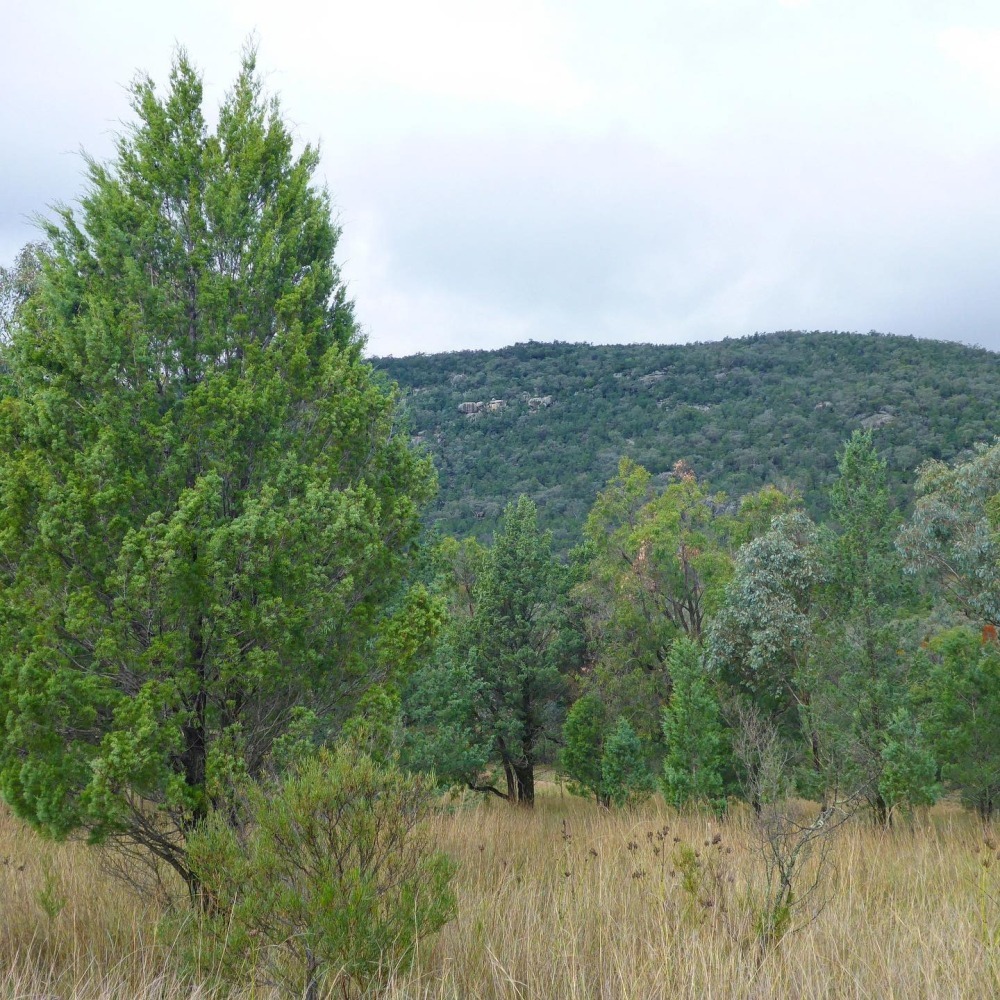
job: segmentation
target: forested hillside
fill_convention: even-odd
[[[605,346],[529,343],[498,350],[377,359],[376,365],[403,388],[411,434],[434,454],[441,490],[428,518],[449,534],[491,534],[503,505],[523,492],[535,498],[543,524],[553,529],[559,547],[571,546],[599,487],[613,475],[620,457],[626,454],[658,476],[666,476],[681,458],[716,488],[738,496],[767,482],[796,485],[814,516],[825,514],[824,490],[835,476],[837,450],[856,427],[876,427],[876,444],[889,463],[890,484],[898,502],[907,496],[918,464],[929,458],[947,459],[996,433],[1000,392],[1000,355],[963,345],[876,334],[782,332],[706,344]]]

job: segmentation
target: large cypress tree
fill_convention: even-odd
[[[275,101],[264,98],[250,53],[211,130],[205,120],[201,78],[180,53],[163,97],[146,78],[132,88],[136,123],[119,138],[112,163],[87,162],[88,187],[77,212],[63,208],[46,232],[51,247],[35,292],[19,314],[7,353],[14,388],[3,401],[0,428],[0,779],[3,795],[19,814],[58,837],[82,828],[94,838],[117,837],[146,849],[191,878],[183,857],[184,834],[224,797],[228,778],[260,769],[272,744],[303,705],[335,721],[382,669],[375,637],[399,591],[414,545],[420,508],[433,492],[433,471],[394,431],[395,393],[373,376],[333,257],[338,237],[327,194],[313,183],[318,153],[309,146],[298,154]]]

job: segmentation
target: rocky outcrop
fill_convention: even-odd
[[[506,402],[502,399],[493,398],[487,403],[480,401],[468,401],[458,404],[458,408],[459,412],[469,417],[473,417],[479,414],[486,412],[494,413],[499,412],[506,408]]]
[[[861,419],[860,423],[863,429],[877,429],[893,422],[896,418],[895,413],[888,407],[884,407],[875,413]]]

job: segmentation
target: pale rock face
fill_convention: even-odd
[[[861,420],[861,425],[863,429],[876,429],[887,425],[891,423],[896,419],[895,415],[886,408],[866,417]]]
[[[528,406],[533,409],[546,408],[552,404],[553,398],[550,394],[545,396],[537,397],[532,397],[528,399]]]

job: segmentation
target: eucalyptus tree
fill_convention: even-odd
[[[657,739],[660,732],[660,712],[670,695],[669,651],[674,640],[681,635],[700,643],[711,615],[720,604],[732,567],[730,535],[735,521],[720,496],[711,493],[682,462],[675,467],[673,480],[658,492],[649,471],[623,457],[617,474],[597,497],[584,529],[585,542],[579,553],[580,578],[574,593],[583,613],[590,651],[595,666],[590,679],[614,713],[630,716],[645,739]]]
[[[784,731],[797,729],[805,722],[813,681],[812,659],[817,643],[818,602],[825,575],[818,528],[804,512],[793,512],[776,518],[767,532],[743,546],[737,554],[735,572],[726,590],[725,600],[709,632],[709,658],[711,667],[723,681],[754,704],[764,717]]]
[[[25,305],[37,286],[46,247],[39,243],[29,243],[20,250],[11,266],[0,266],[0,346],[9,343],[18,320]]]
[[[846,443],[839,459],[839,476],[830,493],[832,526],[820,532],[802,513],[776,518],[769,532],[742,548],[724,606],[714,623],[711,637],[712,661],[722,677],[754,703],[784,737],[803,746],[805,790],[825,797],[833,783],[846,784],[864,794],[880,822],[889,823],[893,807],[927,798],[921,787],[927,755],[908,707],[909,664],[912,658],[904,633],[914,609],[894,541],[899,520],[890,504],[885,464],[874,448],[871,432],[856,432]]]
[[[313,182],[319,154],[310,145],[298,151],[276,101],[265,97],[250,53],[212,128],[206,119],[201,78],[181,52],[164,95],[145,77],[132,87],[135,122],[122,133],[110,163],[87,159],[87,187],[77,211],[64,207],[45,231],[50,246],[33,292],[19,315],[7,353],[15,393],[4,399],[0,436],[0,787],[15,811],[57,837],[82,828],[94,839],[117,838],[153,854],[192,880],[183,852],[185,835],[225,798],[230,778],[256,772],[297,711],[314,711],[335,727],[364,689],[393,668],[378,641],[393,607],[406,610],[400,587],[414,551],[420,509],[433,493],[433,471],[395,431],[396,395],[362,359],[362,341],[334,259],[339,232],[331,220],[329,196]]]
[[[971,454],[949,465],[938,460],[925,463],[919,471],[916,500],[912,514],[899,535],[898,546],[910,574],[930,580],[970,628],[952,628],[930,639],[926,653],[930,666],[919,690],[928,737],[939,758],[944,783],[960,792],[964,801],[986,819],[993,815],[1000,801],[1000,757],[997,752],[997,712],[1000,707],[1000,661],[995,640],[1000,622],[1000,438],[976,445]]]
[[[1000,438],[991,443],[977,445],[971,455],[950,465],[932,460],[921,467],[917,484],[918,495],[912,515],[900,534],[899,545],[911,572],[928,572],[948,596],[974,625],[985,623],[1000,627]]]

